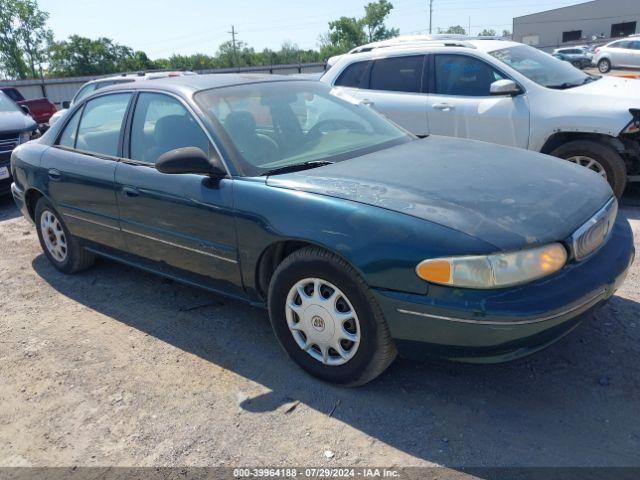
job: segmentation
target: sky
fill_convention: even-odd
[[[305,49],[317,48],[319,35],[328,30],[328,22],[343,16],[363,16],[364,4],[372,0],[274,0],[270,1],[241,0],[39,0],[40,8],[50,13],[49,24],[57,40],[62,40],[74,33],[91,38],[108,37],[120,44],[144,51],[153,59],[178,54],[204,53],[214,55],[219,44],[231,38],[230,31],[232,24],[238,33],[237,38],[259,51],[266,47],[277,50],[284,41],[290,41]],[[575,0],[434,0],[433,33],[439,27],[445,29],[452,25],[471,26],[471,34],[476,35],[486,27],[501,32],[505,29],[512,30],[512,17],[580,3]],[[428,0],[390,0],[394,7],[386,26],[399,28],[401,34],[426,33],[428,28]]]

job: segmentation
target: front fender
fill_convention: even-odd
[[[340,255],[354,267],[371,287],[421,294],[427,293],[427,284],[415,275],[415,267],[422,259],[451,255],[491,253],[498,249],[493,245],[452,229],[393,211],[356,202],[332,197],[269,186],[265,184],[264,179],[245,179],[236,181],[235,192],[235,206],[238,237],[238,248],[244,284],[250,294],[257,294],[256,267],[263,253],[276,242],[294,240],[319,246]]]

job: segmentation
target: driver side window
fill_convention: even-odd
[[[161,155],[171,150],[186,147],[198,147],[207,155],[209,151],[209,142],[208,138],[191,114],[179,101],[167,95],[154,93],[140,93],[136,105],[132,123],[130,143],[130,158],[150,164],[154,164]]]
[[[435,94],[474,97],[490,95],[490,87],[493,82],[507,78],[485,62],[470,56],[464,55],[443,54],[435,56]]]

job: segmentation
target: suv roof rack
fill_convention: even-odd
[[[411,35],[395,37],[387,40],[369,43],[352,49],[349,53],[360,53],[372,51],[381,48],[396,47],[401,46],[405,47],[429,45],[438,46],[450,46],[470,48],[477,48],[468,41],[472,40],[505,40],[504,37],[491,36],[475,37],[469,37],[465,35],[449,34],[436,34],[432,35]]]

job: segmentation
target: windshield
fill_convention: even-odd
[[[21,111],[21,110],[14,101],[10,99],[7,95],[0,91],[0,112],[12,112]]]
[[[243,174],[252,176],[291,166],[314,162],[336,162],[382,149],[412,139],[410,135],[364,105],[357,105],[331,95],[329,89],[320,83],[303,81],[297,82],[287,81],[249,84],[203,91],[195,95],[195,100],[221,132],[224,142],[234,152],[239,168]]]
[[[553,57],[537,49],[524,45],[520,45],[490,52],[490,55],[514,69],[531,80],[543,86],[551,88],[568,88],[584,84],[594,78],[580,71],[569,63]]]

